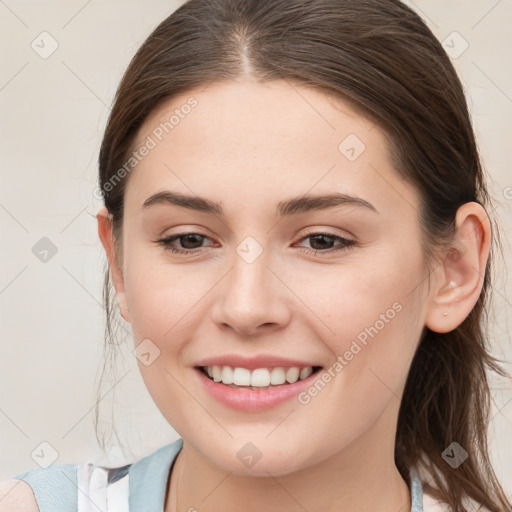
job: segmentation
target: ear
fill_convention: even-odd
[[[492,233],[489,218],[481,205],[475,202],[468,202],[459,207],[455,219],[456,229],[453,245],[442,261],[440,270],[441,280],[437,282],[432,296],[429,302],[425,323],[430,330],[441,333],[450,332],[462,323],[472,310],[478,299],[482,289],[487,261],[488,260]]]
[[[106,207],[102,207],[98,212],[96,216],[98,224],[98,234],[106,253],[113,282],[120,307],[122,317],[128,322],[130,322],[129,311],[127,305],[123,275],[116,255],[112,230],[111,217]]]

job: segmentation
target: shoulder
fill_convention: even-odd
[[[164,495],[169,473],[169,469],[182,447],[183,441],[179,439],[132,463],[121,467],[106,467],[88,463],[78,465],[68,464],[60,464],[52,465],[47,468],[35,468],[19,474],[7,481],[0,483],[0,512],[75,512],[79,510],[88,510],[90,501],[101,503],[111,501],[120,504],[115,510],[128,510],[128,496],[132,494],[140,499],[139,509],[144,511],[148,498],[159,500]],[[148,492],[153,494],[148,497]]]
[[[77,470],[78,466],[69,464],[59,464],[43,468],[35,468],[17,475],[3,484],[6,490],[5,497],[0,503],[0,512],[9,511],[25,512],[55,510],[61,512],[76,511],[77,497]],[[18,500],[17,508],[10,504],[13,500]],[[7,500],[8,505],[3,504]]]
[[[0,483],[0,512],[39,512],[39,510],[34,493],[29,484],[21,480],[12,479]]]

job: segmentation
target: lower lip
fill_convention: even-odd
[[[259,390],[255,390],[243,388],[233,388],[210,379],[200,369],[194,368],[206,390],[211,396],[223,404],[231,408],[247,412],[253,412],[268,409],[276,406],[290,399],[295,397],[306,388],[311,385],[312,381],[316,379],[321,370],[315,372],[305,379],[289,384]]]

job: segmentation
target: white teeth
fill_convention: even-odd
[[[251,371],[248,369],[239,367],[235,367],[233,371],[233,384],[240,386],[251,386]]]
[[[280,385],[285,383],[285,372],[283,367],[277,367],[272,369],[270,376],[270,381],[272,385]]]
[[[290,367],[258,368],[251,371],[247,368],[215,365],[204,367],[208,375],[216,382],[221,382],[224,384],[233,384],[237,386],[241,386],[264,387],[280,385],[287,383],[291,384],[308,377],[314,372],[311,366],[302,368],[296,367]]]
[[[213,379],[216,383],[217,382],[221,381],[222,376],[221,373],[221,367],[217,365],[214,365],[212,369],[213,375]]]
[[[222,369],[222,382],[226,384],[230,384],[234,383],[233,376],[233,369],[229,366],[223,366]]]
[[[270,385],[271,381],[270,374],[269,370],[265,368],[261,368],[251,371],[251,386],[261,387],[265,387]]]
[[[305,367],[307,368],[302,368],[300,372],[300,380],[302,380],[308,377],[308,376],[312,374],[312,367]]]
[[[290,383],[293,383],[297,381],[299,377],[300,369],[296,367],[291,367],[287,369],[286,374],[286,381]]]

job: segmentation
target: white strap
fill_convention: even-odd
[[[108,512],[129,512],[129,474],[107,487],[107,494]]]
[[[96,467],[91,463],[79,465],[77,474],[78,486],[78,505],[77,512],[129,512],[129,476],[128,474],[119,480],[109,485],[108,482],[108,471],[100,467]]]

